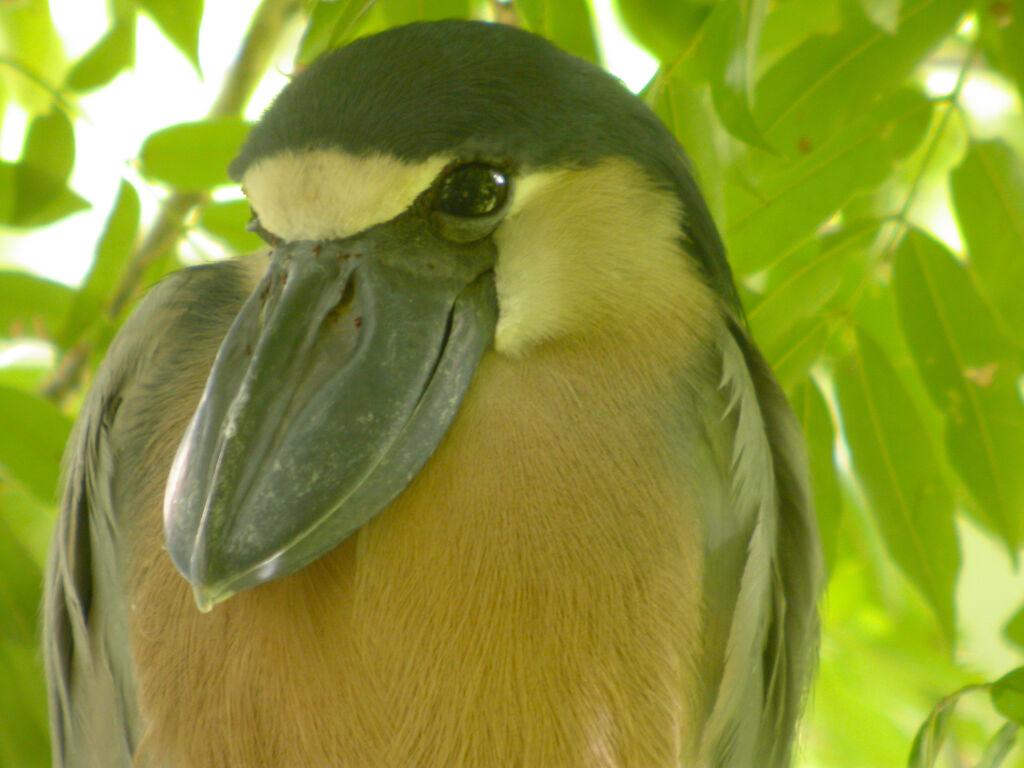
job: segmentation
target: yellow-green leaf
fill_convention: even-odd
[[[662,62],[669,65],[693,46],[712,9],[712,5],[696,0],[615,0],[614,5],[619,18],[633,36]]]
[[[470,0],[378,0],[385,17],[390,24],[396,26],[418,21],[437,20],[448,18],[463,18],[468,17],[470,9]]]
[[[868,248],[877,235],[879,223],[868,221],[824,237],[815,236],[788,250],[777,254],[775,260],[767,266],[763,282],[756,299],[748,308],[748,318],[755,337],[761,342],[774,341],[799,322],[820,310],[839,287],[844,274],[851,269],[851,263],[862,267],[863,261],[860,257]]]
[[[1017,381],[1022,372],[1018,354],[1000,334],[990,312],[976,292],[968,274],[943,245],[917,230],[910,232],[896,252],[893,265],[893,286],[902,327],[914,360],[932,399],[946,418],[946,443],[951,462],[979,503],[987,526],[1001,536],[1012,555],[1018,549],[1024,502],[1024,406],[1017,390]]]
[[[588,3],[584,0],[517,0],[515,7],[525,28],[542,35],[570,53],[595,63],[599,62],[598,46]]]
[[[48,338],[62,328],[73,299],[73,290],[63,284],[24,272],[14,271],[0,271],[0,335],[24,334],[35,335],[39,333]]]
[[[836,34],[812,37],[781,58],[759,81],[755,90],[755,116],[766,140],[786,155],[799,155],[813,150],[828,140],[845,122],[861,113],[879,97],[902,86],[927,53],[949,34],[970,4],[968,0],[907,0],[902,9],[897,33],[890,35],[860,15],[852,15]]]
[[[135,55],[135,41],[136,19],[134,12],[128,12],[115,19],[114,23],[104,36],[83,56],[73,66],[66,79],[67,87],[80,92],[90,91],[102,87],[134,63]]]
[[[199,31],[203,13],[204,0],[135,0],[137,6],[151,18],[170,41],[188,60],[198,72],[199,68],[198,52]]]
[[[0,224],[22,228],[28,228],[46,225],[89,207],[88,203],[65,186],[59,178],[23,163],[13,164],[0,161]]]
[[[1024,725],[1024,666],[1010,672],[991,685],[991,697],[994,705],[1001,714],[1019,725]]]
[[[1003,141],[973,142],[961,165],[952,173],[951,182],[955,211],[968,247],[969,266],[1006,332],[1020,345],[1024,347],[1024,302],[1022,298],[1024,277],[1024,161]]]
[[[336,0],[332,2],[317,2],[303,36],[296,59],[298,65],[307,65],[324,53],[350,42],[355,36],[372,3],[365,0]]]
[[[125,264],[131,256],[139,226],[140,206],[138,195],[133,186],[127,181],[122,181],[116,200],[97,245],[92,265],[82,285],[75,293],[73,304],[59,341],[62,346],[67,347],[89,329],[96,320],[113,291]]]
[[[231,184],[227,168],[249,131],[249,124],[239,119],[223,119],[173,125],[148,136],[139,153],[140,169],[148,177],[181,190],[195,191]]]
[[[237,253],[247,253],[265,247],[265,243],[256,235],[246,229],[246,225],[251,218],[253,212],[245,199],[209,204],[202,211],[198,223],[199,228],[205,233]]]
[[[54,180],[66,185],[74,166],[75,154],[75,141],[72,125],[66,114],[61,109],[54,109],[47,114],[35,117],[29,125],[19,163],[46,174]]]
[[[778,256],[813,235],[819,227],[859,191],[877,185],[891,173],[899,149],[887,139],[905,123],[919,124],[921,115],[931,110],[927,100],[917,93],[902,90],[847,125],[824,145],[794,163],[762,153],[755,154],[755,187],[736,184],[730,179],[726,183],[727,225],[724,233],[732,264],[740,275],[760,271]]]
[[[862,488],[890,555],[930,604],[950,645],[955,640],[954,591],[960,560],[959,548],[953,517],[953,500],[934,452],[932,442],[911,399],[880,347],[863,332],[857,331],[853,352],[836,367],[835,382],[843,429],[857,481]]]
[[[814,506],[827,568],[831,572],[835,562],[840,522],[842,517],[842,504],[834,460],[834,443],[835,433],[828,407],[823,396],[813,380],[807,378],[798,384],[790,396],[791,403],[801,423],[807,443],[813,486]]]
[[[39,397],[13,388],[0,387],[0,434],[5,438],[0,443],[0,469],[6,475],[16,480],[39,499],[48,502],[55,500],[56,496],[60,459],[71,428],[71,421],[50,402]]]
[[[931,768],[937,764],[941,749],[950,731],[955,707],[963,695],[976,690],[977,686],[968,686],[940,700],[919,729],[915,737],[908,762],[908,768]]]
[[[757,59],[760,35],[766,4],[765,0],[736,0],[717,4],[707,20],[702,49],[707,60],[712,95],[716,110],[724,126],[730,133],[749,144],[763,148],[768,146],[754,120],[751,106],[754,69]]]

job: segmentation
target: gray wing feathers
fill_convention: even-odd
[[[702,768],[779,768],[788,765],[793,734],[816,648],[816,601],[820,586],[821,560],[799,425],[769,368],[741,328],[731,323],[723,326],[718,343],[721,363],[721,392],[726,407],[719,426],[732,432],[730,470],[731,523],[739,532],[747,531],[746,557],[735,593],[711,596],[710,610],[728,610],[730,600],[734,601],[716,697],[704,728],[698,764]]]
[[[109,451],[103,416],[105,406],[102,388],[97,386],[87,399],[67,451],[63,503],[51,551],[44,610],[44,650],[48,682],[54,766],[130,766],[131,728],[124,686],[118,667],[130,663],[124,627],[113,621],[122,613],[109,604],[117,599],[113,592],[117,585],[107,578],[97,578],[96,569],[113,572],[115,553],[110,525],[97,526],[97,517],[111,517],[109,486],[95,471],[105,463],[97,459]],[[82,722],[103,723],[103,727],[82,727]],[[105,717],[97,718],[94,713],[105,713]]]
[[[763,727],[766,733],[792,734],[799,715],[816,658],[818,633],[817,602],[822,588],[824,565],[813,505],[802,430],[781,389],[761,355],[744,337],[741,342],[771,441],[778,500],[778,534],[773,572],[773,602],[775,613],[765,652],[769,686]],[[788,738],[772,740],[771,765],[788,765],[792,745]]]

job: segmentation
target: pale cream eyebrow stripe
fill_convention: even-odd
[[[422,162],[411,163],[383,154],[355,156],[336,149],[318,149],[299,152],[288,150],[258,161],[244,173],[242,186],[264,229],[286,240],[315,240],[346,237],[393,218],[408,208],[453,158],[449,156],[434,156]]]

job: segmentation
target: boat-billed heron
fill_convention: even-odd
[[[448,21],[415,24],[367,37],[323,57],[292,80],[257,124],[231,167],[254,211],[251,226],[272,246],[265,255],[186,269],[155,286],[122,328],[93,383],[68,450],[65,493],[49,571],[45,637],[55,761],[58,766],[191,768],[238,767],[772,768],[787,765],[815,651],[820,559],[799,427],[767,365],[748,336],[723,247],[679,146],[653,113],[611,76],[533,35],[501,25]]]

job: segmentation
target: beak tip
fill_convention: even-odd
[[[215,605],[224,601],[231,597],[235,593],[231,590],[201,585],[193,585],[193,594],[199,611],[203,613],[209,613]]]

